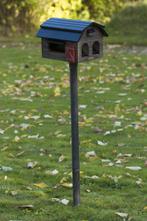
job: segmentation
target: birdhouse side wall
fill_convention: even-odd
[[[42,38],[42,57],[52,59],[60,60],[64,61],[66,60],[65,53],[65,43],[63,42],[50,40],[45,38]],[[62,50],[63,47],[63,51],[59,51],[57,50]]]

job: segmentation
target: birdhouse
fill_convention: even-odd
[[[103,25],[93,22],[76,20],[66,19],[54,18],[50,18],[41,25],[37,35],[39,37],[42,39],[42,56],[46,58],[67,61],[71,63],[76,63],[101,57],[103,53],[103,37],[108,36],[105,30]]]
[[[71,128],[72,140],[72,171],[73,193],[73,205],[75,206],[80,204],[80,180],[79,143],[78,115],[78,62],[85,61],[101,57],[103,53],[103,37],[108,36],[105,30],[104,31],[104,26],[94,22],[67,19],[51,18],[46,21],[41,25],[40,29],[36,35],[42,39],[42,56],[46,58],[53,59],[61,60],[69,62],[70,74],[70,85],[71,107]]]

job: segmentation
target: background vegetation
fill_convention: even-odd
[[[110,33],[108,41],[110,43],[120,44],[129,45],[147,45],[147,37],[146,39],[147,33],[147,26],[146,22],[147,14],[147,4],[143,3],[139,4],[133,4],[128,5],[122,9],[122,10],[117,13],[114,13],[112,17],[111,16],[111,20],[107,25],[107,29],[108,33]]]
[[[41,22],[50,17],[60,17],[86,19],[94,19],[103,22],[109,21],[112,14],[119,11],[124,6],[126,2],[141,2],[138,0],[128,0],[130,1],[122,0],[114,0],[112,5],[112,0],[75,0],[77,1],[69,0],[24,0],[2,0],[0,3],[0,25],[2,34],[7,35],[11,35],[11,33],[18,32],[22,33],[26,32],[30,32],[33,28],[38,26]]]

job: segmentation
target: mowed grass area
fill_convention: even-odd
[[[147,2],[143,2],[145,3],[133,4],[126,4],[126,7],[116,14],[113,15],[111,20],[109,24],[106,25],[108,33],[109,33],[108,43],[113,44],[135,45],[147,45],[147,37],[146,39],[147,33],[147,27],[146,23],[147,13]]]
[[[147,167],[146,163],[147,155],[147,83],[147,55],[131,54],[116,51],[106,52],[103,59],[79,64],[79,108],[80,142],[81,182],[81,205],[75,208],[72,207],[72,190],[69,186],[71,182],[70,106],[69,85],[69,72],[67,63],[41,59],[40,47],[22,45],[18,47],[11,47],[3,46],[0,50],[0,151],[0,221],[6,221],[10,220],[35,221],[119,221],[125,220],[140,221],[147,221]],[[85,153],[95,151],[96,157],[86,157]],[[69,199],[68,205],[64,205],[56,200]],[[117,212],[129,214],[126,219],[117,214]],[[26,168],[29,162],[33,163],[34,167],[30,169]],[[131,166],[141,170],[136,171],[125,168]],[[19,207],[32,204],[30,209]]]

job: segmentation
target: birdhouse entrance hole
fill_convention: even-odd
[[[97,41],[96,40],[93,44],[93,54],[99,54],[100,52],[100,43]]]
[[[93,37],[95,33],[95,29],[93,28],[91,28],[87,30],[87,37]]]
[[[89,56],[89,47],[87,43],[84,43],[82,46],[82,57],[85,57]]]
[[[65,43],[63,42],[49,42],[49,50],[52,52],[65,53]]]

